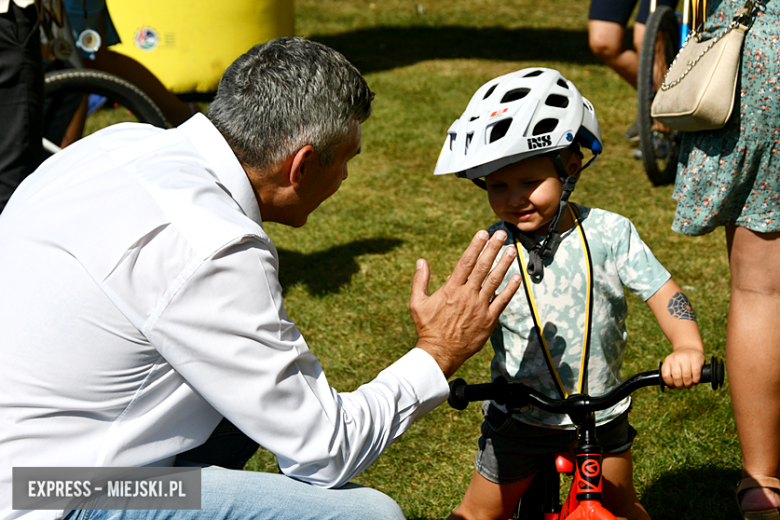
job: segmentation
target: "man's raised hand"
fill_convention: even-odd
[[[521,281],[520,274],[514,275],[503,290],[493,298],[517,254],[515,247],[508,247],[495,268],[490,270],[507,236],[505,232],[497,231],[491,239],[486,231],[482,230],[477,233],[443,286],[429,296],[428,291],[430,268],[424,259],[417,260],[417,270],[414,276],[410,306],[418,337],[417,347],[426,351],[437,361],[447,379],[459,368],[462,363],[481,349],[495,326],[501,313],[519,288]]]

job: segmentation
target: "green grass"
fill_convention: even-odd
[[[279,248],[287,309],[321,360],[332,387],[350,392],[414,346],[414,327],[408,311],[409,291],[417,257],[425,257],[433,267],[432,289],[440,285],[475,232],[495,221],[481,189],[451,176],[434,178],[432,171],[449,125],[462,111],[475,90],[490,78],[528,66],[541,65],[560,69],[596,107],[604,138],[606,154],[582,177],[572,200],[618,212],[630,218],[658,257],[685,290],[696,308],[708,354],[723,356],[729,281],[722,230],[701,238],[681,237],[670,230],[674,209],[671,187],[652,187],[621,135],[635,117],[635,93],[623,80],[592,56],[587,46],[587,0],[492,0],[424,1],[297,0],[296,32],[339,49],[363,71],[376,97],[373,116],[363,125],[363,153],[350,163],[350,175],[340,191],[320,207],[301,230],[269,225],[267,230]],[[641,499],[654,520],[736,518],[732,489],[739,476],[739,450],[726,389],[716,392],[704,387],[687,392],[665,392],[646,388],[636,393],[632,422],[640,432],[635,445],[635,480]],[[416,424],[355,482],[378,488],[397,500],[409,518],[443,518],[458,504],[470,479],[480,420],[478,405],[459,413],[443,405]],[[644,303],[630,295],[629,344],[623,375],[656,368],[670,348]],[[458,374],[474,383],[488,380],[489,347],[466,364]],[[249,464],[250,470],[275,471],[275,460],[262,449]]]

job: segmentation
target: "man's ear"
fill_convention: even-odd
[[[288,172],[289,183],[295,190],[299,189],[301,184],[306,176],[311,170],[313,164],[312,161],[317,161],[318,159],[312,145],[306,145],[291,156]]]

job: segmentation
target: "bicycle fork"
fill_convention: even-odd
[[[570,491],[559,513],[545,510],[544,520],[616,520],[615,516],[602,505],[603,494],[602,475],[602,449],[596,440],[595,414],[589,412],[578,427],[578,443],[575,451],[574,468],[570,462],[568,468],[564,468],[565,464],[559,461],[561,456],[555,461],[559,472],[563,469],[574,470],[574,477]]]

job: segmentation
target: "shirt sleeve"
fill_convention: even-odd
[[[613,243],[613,251],[618,272],[623,285],[627,287],[635,294],[646,301],[662,287],[672,276],[655,257],[650,249],[642,240],[632,222],[624,217],[620,217],[617,239]]]
[[[165,358],[206,401],[255,441],[275,454],[282,471],[289,476],[323,487],[340,487],[365,469],[418,418],[443,402],[449,393],[446,379],[434,359],[424,351],[415,348],[368,383],[354,391],[341,393],[330,387],[319,362],[284,309],[275,251],[260,239],[252,237],[224,249],[204,263],[186,280],[149,330],[147,337]]]

